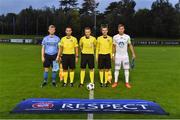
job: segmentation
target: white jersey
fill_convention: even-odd
[[[119,56],[123,56],[121,57],[125,56],[128,56],[128,44],[132,43],[131,42],[130,36],[126,34],[121,35],[119,34],[118,34],[114,36],[113,39],[113,44],[115,44],[116,48],[116,55]]]

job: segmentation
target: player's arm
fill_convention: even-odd
[[[78,53],[78,46],[77,39],[75,39],[75,49],[76,61],[77,64],[78,60],[78,56],[79,58]]]
[[[81,49],[82,51],[82,45],[83,47],[82,41],[82,37],[79,42],[80,51]]]
[[[136,57],[136,56],[133,45],[132,44],[130,39],[130,37],[128,41],[129,47],[129,48],[132,54],[132,58],[135,59]]]
[[[99,37],[96,42],[96,61],[98,61],[99,48]]]
[[[60,40],[59,38],[58,49],[59,47],[57,57],[56,56],[56,61],[59,61],[60,57],[60,46],[59,48],[60,44],[59,46],[60,42]]]
[[[45,48],[43,44],[41,51],[41,57],[43,63],[45,60]]]
[[[58,56],[61,62],[61,58],[63,51],[63,38],[60,43],[59,41],[58,47],[59,46]]]
[[[110,47],[111,45],[110,49],[110,53],[111,57],[112,60],[113,54],[113,41],[111,37]]]
[[[42,41],[41,56],[42,62],[46,61],[45,60],[45,37]]]
[[[116,48],[116,46],[114,38],[113,39],[112,52],[112,59],[115,60]]]

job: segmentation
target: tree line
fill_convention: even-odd
[[[41,9],[35,9],[31,6],[28,8],[21,10],[21,12],[17,14],[13,13],[9,13],[5,15],[0,15],[0,34],[12,34],[35,35],[47,35],[47,29],[50,24],[54,24],[56,26],[58,35],[63,36],[64,34],[64,30],[67,26],[71,26],[73,29],[73,34],[79,37],[82,35],[84,27],[91,27],[95,36],[100,35],[100,25],[108,25],[109,29],[109,34],[113,35],[117,33],[117,27],[120,22],[126,26],[126,32],[133,37],[148,37],[171,38],[180,38],[180,1],[173,6],[168,0],[157,0],[153,2],[150,9],[143,9],[135,10],[136,2],[133,0],[118,0],[120,1],[110,3],[107,7],[103,13],[96,10],[99,4],[94,0],[84,0],[80,8],[77,0],[59,0],[59,8],[55,8],[54,6],[50,7],[45,7]]]

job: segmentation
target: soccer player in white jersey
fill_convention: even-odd
[[[114,45],[113,54],[114,52],[113,57],[115,61],[115,70],[114,74],[115,80],[114,84],[112,86],[113,88],[117,87],[118,83],[119,69],[120,71],[122,65],[124,69],[125,81],[125,85],[127,88],[131,88],[131,85],[129,83],[129,71],[130,67],[128,52],[128,45],[129,47],[129,48],[132,54],[132,58],[135,59],[136,56],[134,50],[133,45],[132,47],[130,36],[124,33],[125,31],[125,26],[123,24],[119,24],[118,27],[118,31],[119,33],[113,37],[113,43]]]

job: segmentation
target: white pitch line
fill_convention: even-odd
[[[94,99],[94,90],[90,90],[89,95],[89,99]],[[87,120],[93,120],[93,113],[88,113],[87,118]]]

